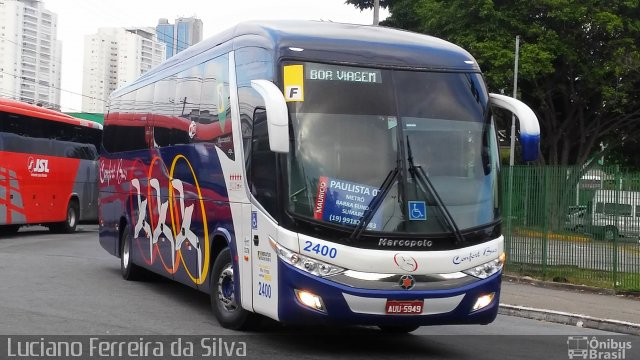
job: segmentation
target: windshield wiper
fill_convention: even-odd
[[[409,169],[408,169],[413,178],[417,179],[424,193],[428,192],[432,194],[435,201],[442,213],[444,218],[444,221],[454,234],[456,237],[456,244],[464,242],[464,238],[447,208],[440,197],[428,176],[424,171],[424,170],[420,165],[416,166],[413,161],[412,152],[408,135],[406,140],[407,146]]]
[[[399,173],[399,168],[397,165],[387,176],[380,187],[380,191],[373,199],[364,213],[359,222],[350,236],[349,239],[353,241],[358,240],[361,234],[366,228],[371,220],[373,216],[380,206],[397,178]]]

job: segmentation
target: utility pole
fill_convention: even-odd
[[[374,0],[374,14],[373,25],[377,26],[378,24],[379,26],[379,0]]]
[[[520,37],[519,34],[516,38],[515,60],[514,69],[514,77],[513,94],[513,98],[517,100],[517,83],[518,73],[519,51],[519,43]],[[515,122],[515,115],[512,114],[511,134],[510,153],[510,167],[514,166],[515,144],[515,131],[516,127]]]
[[[507,212],[507,229],[508,237],[505,242],[506,253],[511,256],[512,226],[512,213],[513,191],[513,173],[515,150],[515,115],[512,114],[511,134],[510,157],[508,191]],[[517,78],[519,54],[519,36],[516,36],[515,64],[514,67],[514,78],[513,99],[517,98]],[[527,205],[527,201],[525,201],[525,210]],[[526,216],[525,221],[526,223]]]

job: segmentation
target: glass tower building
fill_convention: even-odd
[[[203,24],[200,19],[193,17],[187,18],[178,18],[175,20],[175,24],[170,24],[167,19],[160,19],[156,28],[156,33],[158,40],[166,44],[166,59],[167,59],[192,45],[201,41],[202,39],[202,34]]]

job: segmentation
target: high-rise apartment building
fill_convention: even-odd
[[[156,33],[159,41],[161,41],[166,44],[166,59],[167,59],[190,46],[199,42],[202,40],[203,32],[203,24],[201,20],[194,17],[190,17],[188,18],[179,18],[175,20],[175,24],[170,24],[167,19],[160,19],[156,28]]]
[[[107,100],[111,92],[123,85],[131,82],[161,62],[165,59],[165,44],[158,41],[153,28],[100,28],[96,34],[85,36],[83,68],[83,91],[82,112],[102,113]]]
[[[0,5],[0,96],[14,99],[54,109],[60,110],[61,61],[61,42],[57,40],[57,15],[46,9],[42,1],[38,0],[1,0]]]

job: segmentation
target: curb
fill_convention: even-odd
[[[612,289],[600,288],[578,284],[555,282],[536,279],[530,277],[507,274],[503,274],[503,281],[506,281],[514,283],[531,285],[536,287],[571,291],[584,292],[602,295],[616,295],[616,291]]]
[[[633,323],[609,319],[602,319],[584,315],[544,309],[540,309],[506,304],[501,303],[499,307],[499,314],[519,317],[556,323],[594,329],[632,335],[640,335],[640,324]]]
[[[503,281],[522,284],[526,284],[543,288],[566,290],[567,291],[583,292],[600,295],[621,296],[629,299],[640,300],[640,292],[620,291],[613,289],[601,288],[583,285],[567,283],[554,282],[541,280],[509,274],[503,274]]]

